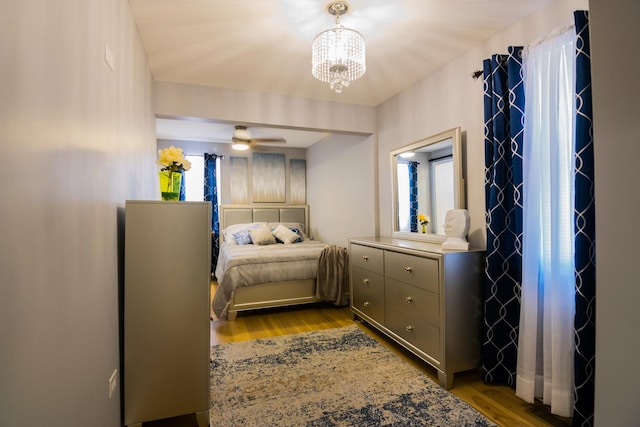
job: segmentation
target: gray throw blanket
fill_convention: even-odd
[[[316,294],[316,298],[334,303],[335,305],[342,306],[347,305],[347,291],[349,282],[348,267],[348,254],[347,249],[336,245],[332,245],[322,250],[318,263]]]

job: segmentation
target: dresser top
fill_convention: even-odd
[[[349,239],[350,243],[362,244],[376,247],[384,249],[396,249],[401,248],[416,251],[421,251],[442,254],[460,252],[478,252],[478,250],[460,251],[442,249],[441,243],[428,242],[406,239],[402,239],[384,236],[378,236],[374,237],[355,237]]]

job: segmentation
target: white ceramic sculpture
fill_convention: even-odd
[[[446,212],[444,230],[447,240],[442,245],[442,249],[455,250],[469,250],[469,243],[466,239],[469,229],[470,218],[467,209],[453,209]]]

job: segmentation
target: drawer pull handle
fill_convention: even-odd
[[[364,308],[368,308],[369,307],[369,303],[370,302],[367,301],[363,302],[363,306]]]
[[[405,266],[407,267],[404,267],[404,272],[408,274],[409,274],[413,271],[413,267],[409,266]]]
[[[407,325],[405,328],[406,332],[412,332],[414,329],[415,328],[411,325]]]
[[[413,298],[410,296],[409,296],[405,297],[406,304],[407,303],[411,303],[413,302]]]
[[[369,257],[365,255],[363,257],[362,255],[362,259],[365,261],[368,261],[369,259]]]
[[[362,283],[364,284],[362,285],[368,285],[370,281],[368,278],[364,278],[366,279],[363,279]]]

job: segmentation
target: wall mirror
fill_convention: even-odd
[[[464,183],[462,173],[461,129],[457,127],[391,151],[392,175],[393,224],[392,229],[393,237],[440,242],[445,241],[443,225],[446,212],[451,209],[464,209]],[[431,219],[424,229],[418,219],[419,214]]]

